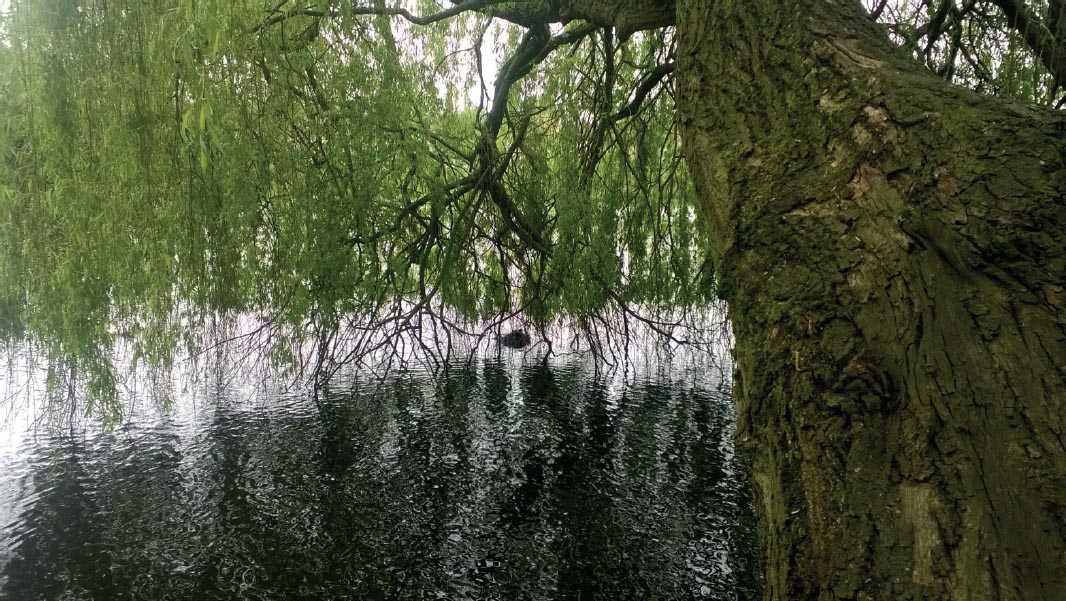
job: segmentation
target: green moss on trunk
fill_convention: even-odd
[[[1063,282],[1066,264],[1066,118],[980,97],[928,76],[893,49],[856,3],[746,1],[679,4],[679,104],[688,157],[717,242],[715,256],[736,334],[739,435],[752,463],[767,564],[767,599],[1066,599],[1066,370],[1066,317]]]

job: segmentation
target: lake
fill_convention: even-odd
[[[383,377],[339,376],[317,400],[274,384],[221,379],[178,387],[166,411],[145,400],[117,427],[51,428],[10,409],[0,461],[0,599],[7,601],[60,600],[541,599],[757,599],[759,586],[755,533],[748,483],[732,447],[733,411],[724,371],[696,365],[605,376],[583,360],[531,361],[514,352],[434,375],[421,370],[395,371]]]

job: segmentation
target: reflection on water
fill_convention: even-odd
[[[202,599],[756,599],[755,547],[748,495],[732,451],[730,399],[714,389],[715,382],[658,378],[621,385],[579,366],[519,366],[490,362],[435,379],[419,373],[400,373],[379,384],[356,381],[330,393],[322,403],[282,396],[252,402],[236,393],[220,393],[195,413],[165,416],[107,434],[36,437],[0,462],[0,599],[15,601],[63,599],[129,600]]]

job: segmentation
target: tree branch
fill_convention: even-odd
[[[492,104],[481,122],[481,136],[475,154],[478,172],[459,182],[459,195],[480,187],[499,209],[506,223],[528,247],[549,256],[551,249],[512,202],[500,179],[502,172],[514,150],[514,144],[503,160],[496,144],[506,113],[511,88],[560,46],[577,43],[597,29],[604,29],[611,40],[615,30],[622,40],[635,31],[673,25],[675,11],[675,0],[533,0],[525,2],[506,2],[502,0],[459,0],[449,8],[427,15],[416,15],[404,8],[383,6],[379,1],[373,6],[354,6],[344,14],[400,17],[413,24],[423,26],[443,21],[466,12],[485,12],[491,16],[526,26],[527,30],[514,54],[501,65]],[[605,123],[635,114],[649,93],[673,68],[671,63],[669,67],[658,67],[643,78],[632,102],[613,116],[609,115],[610,105],[604,107]],[[257,32],[291,18],[300,17],[320,18],[340,16],[342,11],[304,8],[276,13],[255,28]],[[549,23],[568,23],[573,20],[585,20],[587,24],[569,29],[552,37]],[[429,200],[428,195],[413,202],[397,216],[396,228],[404,217],[412,214]],[[372,239],[351,239],[355,245]],[[613,54],[613,41],[607,51]],[[516,133],[516,145],[521,136]]]
[[[439,12],[423,16],[416,15],[404,8],[390,7],[354,6],[350,9],[349,14],[357,16],[399,16],[416,25],[428,25],[449,19],[465,12],[482,10],[497,4],[502,4],[506,0],[466,0]],[[276,11],[276,14],[256,27],[254,31],[258,32],[288,19],[301,16],[310,17],[338,17],[343,13],[339,10],[332,10],[326,11],[310,8]]]
[[[349,245],[369,244],[377,241],[390,234],[399,230],[405,217],[417,215],[417,211],[428,203],[439,194],[444,194],[454,197],[461,196],[474,188],[475,182],[474,177],[470,176],[448,184],[442,188],[434,190],[411,202],[395,215],[392,226],[387,229],[380,230],[367,237],[357,235],[353,236],[346,241]]]
[[[416,25],[428,25],[445,20],[466,12],[479,11],[494,5],[504,4],[507,0],[466,0],[457,3],[453,6],[439,12],[424,16],[415,15],[405,9],[388,7],[384,8],[354,6],[351,11],[351,15],[368,15],[399,16]]]
[[[639,111],[643,103],[652,90],[664,79],[670,74],[674,72],[676,67],[673,61],[660,65],[650,70],[643,75],[635,91],[630,103],[612,115],[611,120],[616,122],[633,116]]]
[[[1022,38],[1052,76],[1056,83],[1062,84],[1066,79],[1066,41],[1058,39],[1052,33],[1031,11],[1023,0],[991,0],[991,2],[1001,9],[1007,19],[1008,24],[1020,34]]]

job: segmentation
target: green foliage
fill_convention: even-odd
[[[224,0],[24,1],[3,22],[7,41],[0,46],[0,108],[7,117],[0,132],[0,329],[9,341],[29,335],[93,385],[95,408],[113,409],[112,348],[129,344],[135,361],[167,366],[177,348],[198,348],[208,315],[257,314],[274,332],[272,358],[297,362],[302,344],[335,341],[338,329],[395,335],[427,319],[457,329],[520,312],[535,324],[584,319],[630,307],[682,307],[708,300],[713,291],[704,262],[702,230],[694,224],[692,187],[682,166],[668,82],[657,88],[635,117],[607,121],[604,84],[628,94],[644,71],[667,59],[669,33],[639,36],[622,45],[596,35],[552,56],[511,92],[507,116],[495,144],[510,163],[497,175],[516,211],[551,247],[532,250],[474,175],[483,111],[465,98],[478,80],[469,47],[490,28],[490,18],[467,14],[432,27],[412,28],[387,18],[353,15],[347,2],[325,19],[314,13],[333,9],[324,2],[302,13],[288,3]],[[501,30],[505,55],[519,42],[514,29]],[[602,81],[605,59],[616,63],[613,83]]]
[[[263,324],[269,357],[321,375],[340,362],[363,359],[407,336],[417,344],[472,332],[519,314],[533,328],[561,321],[589,330],[612,315],[683,308],[708,302],[715,291],[691,183],[682,163],[669,72],[674,47],[671,30],[641,32],[619,42],[612,31],[577,22],[551,32],[560,43],[550,54],[529,56],[513,86],[493,89],[505,73],[478,72],[476,57],[503,68],[538,41],[523,30],[487,15],[468,11],[425,27],[368,12],[390,6],[384,1],[294,4],[246,0],[21,0],[0,21],[0,262],[0,333],[8,342],[31,337],[68,373],[91,382],[93,408],[107,412],[114,399],[113,349],[127,346],[134,361],[167,367],[179,349],[196,352],[212,319],[251,314]],[[870,1],[898,41],[949,79],[1021,100],[1052,103],[1063,94],[1016,31],[985,3]],[[1032,10],[1051,24],[1050,5],[1035,3]],[[432,13],[438,4],[421,1],[413,12]],[[492,107],[492,94],[507,98],[506,111]]]
[[[1055,12],[1055,3],[1044,0],[1023,0],[1016,4],[1026,16],[1025,21],[1012,25],[1011,20],[990,0],[961,1],[955,0],[865,0],[866,5],[876,10],[880,21],[888,27],[892,37],[914,56],[943,77],[960,85],[1021,102],[1061,108],[1066,101],[1066,90],[1062,84],[1063,74],[1059,74],[1058,83],[1041,60],[1041,53],[1053,55],[1066,51],[1066,25]],[[1027,45],[1025,37],[1037,30],[1046,30],[1048,47],[1034,47]]]

